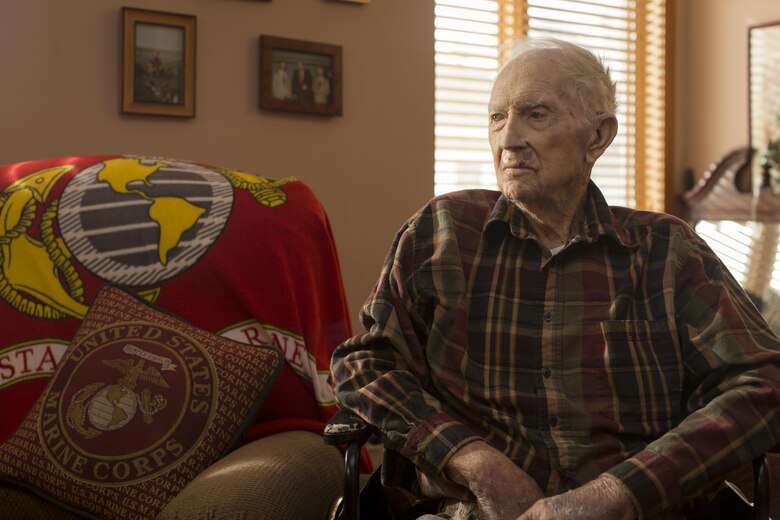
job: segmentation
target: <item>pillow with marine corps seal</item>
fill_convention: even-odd
[[[167,503],[200,472],[234,448],[279,375],[283,361],[280,351],[272,346],[252,347],[214,335],[152,307],[136,296],[114,286],[105,286],[98,294],[42,395],[13,435],[0,446],[0,479],[26,487],[65,508],[103,518],[154,518]]]

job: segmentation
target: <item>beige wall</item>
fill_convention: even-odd
[[[678,194],[682,189],[681,172],[686,168],[693,167],[697,180],[714,159],[737,147],[748,145],[748,26],[780,20],[780,0],[674,0],[677,5],[677,67],[675,129],[675,173],[678,177]]]
[[[0,164],[50,157],[98,153],[135,153],[164,155],[243,169],[270,177],[297,176],[312,187],[327,208],[336,237],[353,318],[375,280],[393,234],[408,216],[433,195],[433,0],[374,0],[369,6],[320,0],[273,0],[269,3],[237,0],[121,0],[1,0],[0,5]],[[197,112],[195,120],[178,120],[120,115],[118,96],[119,72],[119,18],[122,5],[197,15]],[[263,34],[343,45],[344,60],[344,117],[330,118],[259,111],[258,106],[258,38]]]
[[[2,0],[0,10],[0,164],[38,158],[91,153],[138,153],[167,155],[243,169],[271,177],[298,176],[314,188],[328,209],[338,245],[353,318],[373,283],[392,236],[402,222],[433,194],[433,0],[375,0],[367,6],[319,0],[273,0],[269,3],[243,0],[137,0],[129,5],[123,0],[81,0],[77,3],[52,0]],[[674,0],[677,13],[677,33],[674,172],[681,192],[683,169],[693,167],[697,177],[721,154],[748,142],[747,28],[751,25],[780,19],[779,0]],[[198,16],[197,85],[197,118],[188,121],[120,115],[118,110],[119,56],[119,10],[123,5],[194,14]],[[336,119],[258,111],[258,35],[265,34],[338,44],[344,46],[344,116]]]

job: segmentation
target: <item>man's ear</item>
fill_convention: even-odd
[[[596,120],[593,136],[586,152],[586,161],[590,164],[594,164],[599,157],[605,152],[616,136],[618,128],[618,123],[615,115],[600,115]]]

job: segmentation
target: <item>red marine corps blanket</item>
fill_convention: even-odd
[[[273,343],[283,350],[287,363],[245,440],[289,429],[308,429],[319,432],[335,410],[333,392],[327,381],[331,351],[351,334],[345,297],[332,233],[324,208],[306,185],[292,177],[275,181],[235,170],[160,158],[111,155],[26,162],[0,167],[0,441],[12,434],[46,384],[99,287],[106,283],[124,286],[158,306],[206,330],[251,345]]]

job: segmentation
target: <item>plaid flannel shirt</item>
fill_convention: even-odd
[[[627,487],[643,516],[652,516],[702,492],[726,473],[780,442],[780,342],[723,264],[685,222],[668,215],[608,206],[597,186],[590,184],[584,223],[563,250],[553,255],[536,241],[523,212],[498,192],[473,190],[436,197],[406,223],[395,238],[377,284],[360,314],[366,331],[339,346],[331,365],[339,403],[365,418],[381,432],[386,446],[426,473],[443,477],[443,468],[454,451],[474,439],[483,439],[528,472],[548,495],[566,491],[605,473]],[[386,468],[382,480],[412,502],[419,493],[411,472]]]

